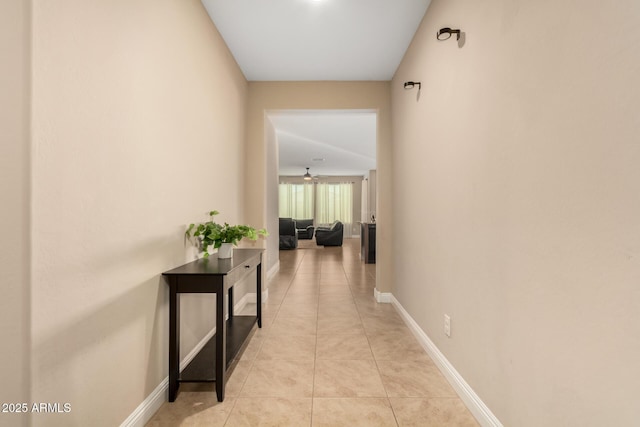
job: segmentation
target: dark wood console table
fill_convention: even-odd
[[[162,273],[168,280],[170,291],[169,366],[169,402],[175,401],[180,382],[216,382],[217,401],[223,402],[226,379],[227,368],[233,365],[236,356],[243,347],[255,324],[261,327],[261,287],[262,249],[234,249],[232,259],[218,259],[216,253],[207,259],[203,258]],[[180,324],[180,293],[216,293],[216,333],[181,373],[179,368]],[[255,270],[257,274],[256,292],[257,296],[257,314],[253,316],[233,316],[233,286]],[[228,293],[228,311],[224,301],[224,295]]]
[[[364,259],[365,263],[376,263],[376,223],[361,223],[361,258]]]

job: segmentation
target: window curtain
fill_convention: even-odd
[[[316,186],[316,225],[320,224],[325,225],[330,224],[337,220],[341,221],[344,225],[344,230],[351,230],[353,218],[353,183],[318,183]]]
[[[283,218],[304,219],[314,219],[314,198],[313,189],[314,185],[311,183],[300,184],[280,183],[279,188],[279,216]]]

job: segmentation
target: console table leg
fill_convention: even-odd
[[[179,372],[179,353],[180,331],[179,327],[180,317],[180,300],[175,283],[170,283],[170,313],[169,350],[169,394],[168,398],[169,402],[173,402],[176,400],[179,384],[178,384]]]
[[[225,311],[226,306],[224,302],[224,291],[216,294],[216,369],[215,376],[217,399],[221,403],[224,399],[224,395],[226,379],[226,342],[227,330],[225,318]]]
[[[257,315],[256,313],[258,326],[260,329],[262,326],[261,316],[262,308],[262,299],[261,295],[262,289],[262,263],[258,263],[256,271],[257,275],[257,285],[256,290],[257,298],[256,296],[257,310]]]

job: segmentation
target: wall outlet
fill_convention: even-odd
[[[451,322],[450,315],[449,317],[446,313],[444,316],[444,332],[447,337],[450,337],[451,335]]]

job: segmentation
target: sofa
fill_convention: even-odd
[[[326,246],[342,246],[343,242],[344,226],[340,221],[336,221],[329,227],[318,227],[315,232],[316,241],[317,245]]]
[[[299,219],[295,220],[296,224],[296,228],[298,236],[298,239],[312,239],[314,236],[314,231],[315,229],[313,223],[313,219]]]
[[[279,249],[284,250],[297,248],[298,244],[298,239],[296,227],[296,222],[291,218],[279,218]]]

